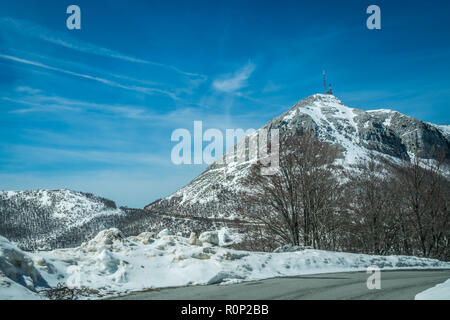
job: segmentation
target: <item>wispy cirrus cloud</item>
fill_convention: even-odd
[[[4,54],[0,54],[0,58],[3,59],[44,69],[69,75],[76,77],[90,80],[98,82],[109,86],[131,91],[147,94],[147,95],[160,94],[166,95],[175,100],[178,100],[178,98],[174,93],[164,90],[156,88],[150,88],[146,87],[125,85],[114,81],[103,78],[85,74],[80,73],[65,69],[55,67],[45,64],[38,62]]]
[[[224,92],[229,92],[227,93],[235,92],[244,87],[248,85],[247,81],[250,77],[254,71],[256,67],[251,61],[243,67],[238,70],[232,74],[225,75],[220,77],[213,82],[213,86],[216,90]]]
[[[27,105],[27,108],[18,109],[11,111],[13,113],[22,114],[40,111],[40,112],[44,111],[48,112],[65,111],[80,111],[80,109],[78,108],[62,105],[46,105],[39,103],[23,99],[17,99],[5,97],[2,97],[1,100],[17,104]]]
[[[37,94],[41,92],[41,90],[33,88],[26,86],[20,86],[15,89],[15,90],[20,93],[35,94]]]
[[[27,115],[35,113],[51,113],[58,114],[58,117],[68,117],[72,120],[77,121],[73,113],[81,114],[85,112],[97,112],[106,115],[118,116],[133,120],[141,120],[147,122],[151,121],[153,127],[191,126],[194,120],[202,119],[210,125],[219,128],[226,128],[221,114],[213,115],[199,108],[188,107],[184,106],[167,112],[158,112],[156,107],[149,110],[147,106],[136,104],[115,104],[99,103],[77,99],[73,99],[62,96],[50,95],[37,88],[27,87],[27,91],[23,91],[24,86],[19,86],[15,90],[18,94],[17,96],[13,94],[8,96],[0,97],[0,101],[4,101],[21,106],[17,108],[13,108],[9,112],[13,114],[23,115]],[[246,115],[241,115],[240,119],[246,118]],[[253,118],[257,115],[253,114],[249,118]],[[170,119],[169,123],[166,119]]]
[[[32,37],[56,45],[60,46],[80,52],[99,56],[113,58],[134,63],[146,64],[171,70],[179,74],[190,77],[195,77],[206,78],[206,76],[201,74],[188,72],[182,70],[174,66],[138,58],[128,55],[100,46],[72,38],[60,32],[54,31],[42,26],[25,20],[16,19],[5,17],[0,19],[0,25],[3,30],[9,30],[21,35]]]
[[[55,96],[35,95],[19,99],[6,97],[0,98],[5,101],[27,106],[26,108],[16,109],[10,112],[21,114],[40,112],[74,111],[78,112],[91,110],[98,111],[105,113],[115,114],[123,116],[127,118],[137,119],[143,117],[146,111],[144,107],[140,107],[127,105],[109,105],[69,99],[63,97]]]
[[[9,151],[17,157],[23,159],[25,154],[32,155],[28,158],[31,164],[36,162],[49,163],[86,162],[129,166],[136,165],[149,165],[156,164],[168,166],[173,166],[168,156],[151,153],[140,152],[124,152],[104,150],[75,149],[71,148],[62,148],[22,145],[6,145]]]

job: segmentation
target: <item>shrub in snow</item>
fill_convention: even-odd
[[[56,287],[47,289],[43,291],[44,295],[49,299],[54,300],[77,300],[81,297],[88,297],[99,296],[99,291],[87,288],[69,288],[64,284],[58,283]]]
[[[274,253],[289,252],[293,252],[300,251],[308,249],[313,249],[312,247],[308,246],[295,246],[291,244],[287,244],[278,248],[273,251]]]
[[[203,252],[197,252],[192,254],[192,258],[202,260],[206,260],[211,258],[211,256]]]
[[[249,254],[247,253],[242,253],[230,252],[225,252],[221,257],[223,260],[227,260],[232,261],[236,260],[249,256]]]
[[[205,243],[217,246],[219,245],[219,239],[218,232],[216,231],[208,231],[206,232],[200,233],[199,240],[203,245]]]
[[[0,275],[3,275],[15,282],[20,284],[34,291],[36,286],[46,287],[47,285],[46,281],[44,280],[39,272],[34,266],[33,260],[29,256],[13,245],[4,237],[0,236]]]

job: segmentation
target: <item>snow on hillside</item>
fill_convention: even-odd
[[[443,132],[448,135],[450,135],[450,125],[439,125],[438,128]]]
[[[121,210],[115,208],[115,205],[108,206],[101,198],[93,196],[87,197],[88,194],[64,189],[62,190],[47,190],[25,191],[0,191],[0,199],[13,202],[16,201],[32,203],[38,207],[44,209],[50,209],[53,217],[60,220],[64,220],[67,224],[73,227],[79,226],[100,215],[113,215],[122,214]]]
[[[0,300],[40,300],[45,298],[37,293],[30,290],[23,286],[0,274]]]
[[[416,295],[415,298],[417,300],[450,300],[450,279],[449,279],[443,283],[439,284],[434,287],[428,289]]]
[[[22,248],[26,250],[47,249],[79,245],[83,241],[90,238],[103,229],[114,226],[114,222],[123,218],[125,214],[122,210],[117,208],[115,202],[86,193],[67,190],[30,190],[28,191],[0,191],[0,234],[15,242]]]
[[[0,242],[0,299],[37,298],[36,292],[40,292],[47,286],[56,287],[58,283],[98,290],[101,295],[114,295],[151,288],[211,284],[226,284],[275,277],[334,272],[365,271],[367,267],[375,265],[384,270],[416,268],[450,268],[450,263],[431,259],[402,256],[376,256],[325,251],[308,249],[294,252],[262,253],[232,250],[222,246],[233,242],[233,238],[227,229],[203,234],[198,239],[175,236],[164,230],[157,235],[147,232],[135,237],[125,238],[118,229],[109,229],[101,232],[93,239],[75,248],[32,253],[25,253],[16,248],[3,237]],[[96,294],[89,298],[99,298]]]
[[[279,129],[281,135],[294,132],[299,129],[313,130],[321,140],[337,145],[342,152],[342,157],[337,162],[347,168],[359,160],[366,158],[370,152],[375,152],[396,161],[400,161],[416,156],[427,156],[435,145],[443,146],[449,157],[450,153],[449,135],[445,133],[448,127],[429,124],[392,110],[383,109],[367,111],[346,106],[343,102],[333,95],[316,94],[298,102],[291,108],[279,116],[271,120],[254,134],[260,133],[262,129]],[[233,162],[224,164],[216,162],[188,184],[163,200],[147,206],[146,210],[182,215],[180,208],[185,208],[185,214],[234,219],[235,213],[228,200],[233,199],[238,191],[247,191],[242,182],[249,172],[251,161],[241,163]],[[235,149],[229,149],[221,159],[228,159],[228,154]]]
[[[436,125],[431,123],[429,124],[435,127],[440,130],[443,134],[443,135],[450,136],[450,125]]]
[[[316,124],[320,124],[328,128],[327,132],[333,132],[334,138],[334,142],[340,144],[345,150],[345,155],[342,164],[353,164],[360,158],[365,156],[368,151],[360,146],[360,141],[358,137],[358,126],[355,120],[358,110],[346,106],[337,98],[335,96],[318,94],[313,96],[314,102],[307,106],[296,108],[297,112],[309,115]],[[351,136],[347,132],[339,129],[340,126],[350,126],[354,131]],[[325,140],[329,140],[325,134],[320,131],[319,136]],[[330,120],[332,116],[333,121]]]

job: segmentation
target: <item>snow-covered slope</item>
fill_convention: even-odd
[[[85,193],[68,190],[37,190],[33,191],[0,191],[0,199],[4,202],[13,203],[22,206],[38,208],[42,210],[47,210],[51,211],[51,218],[61,221],[69,227],[75,227],[85,223],[100,215],[112,215],[123,214],[120,210],[116,208],[115,203],[109,200]]]
[[[113,201],[85,193],[67,190],[37,190],[35,191],[0,191],[0,236],[4,236],[15,243],[24,250],[47,250],[59,248],[75,247],[90,239],[103,229],[115,227],[119,228],[129,236],[136,235],[144,231],[158,231],[168,227],[172,232],[188,236],[192,231],[201,232],[205,230],[223,227],[223,223],[212,221],[173,217],[150,213],[143,210],[123,208],[117,208]]]
[[[448,132],[448,126],[440,126],[426,123],[392,110],[380,110],[366,111],[345,106],[343,102],[331,95],[316,94],[298,102],[290,109],[265,125],[262,129],[279,129],[281,135],[294,132],[300,129],[314,131],[320,139],[339,145],[343,155],[339,161],[342,165],[347,166],[355,163],[357,159],[366,157],[370,151],[375,151],[393,158],[408,160],[413,155],[428,157],[434,144],[443,147],[450,159],[450,142]],[[236,192],[243,189],[242,180],[249,172],[251,162],[220,164],[216,162],[207,168],[203,173],[188,184],[170,196],[158,202],[148,205],[145,209],[150,211],[179,214],[234,218],[234,210],[232,205]]]
[[[47,288],[55,288],[59,283],[69,287],[84,288],[88,299],[152,288],[204,284],[231,283],[275,277],[334,272],[364,271],[370,266],[378,266],[381,270],[433,268],[450,268],[450,263],[431,259],[403,256],[376,256],[316,250],[309,249],[291,252],[265,253],[233,250],[225,247],[214,246],[207,242],[198,242],[194,244],[187,238],[176,236],[165,230],[156,235],[147,232],[135,237],[126,237],[117,229],[109,229],[101,232],[93,239],[73,249],[62,249],[32,253],[24,253],[15,247],[5,239],[0,237],[0,261],[5,261],[9,264],[0,264],[0,299],[40,298],[38,294]],[[220,245],[226,244],[230,236],[225,229],[218,232]]]
[[[59,246],[71,245],[82,229],[88,226],[95,234],[105,227],[95,221],[108,221],[108,218],[114,218],[124,215],[123,211],[117,208],[114,202],[91,194],[65,190],[37,190],[35,191],[0,191],[0,234],[18,243],[21,247],[38,249],[52,248],[54,243],[60,242]],[[94,234],[88,234],[90,238]]]
[[[32,299],[39,299],[40,297],[36,292],[37,288],[49,286],[35,267],[32,257],[26,253],[22,251],[12,244],[5,238],[0,236],[0,300],[19,299],[27,300]]]
[[[430,125],[434,126],[443,133],[444,137],[445,135],[448,140],[450,136],[450,125],[439,125],[431,124],[430,122]]]
[[[434,287],[428,289],[416,295],[415,298],[417,300],[450,300],[450,279],[449,279],[443,283],[439,284]]]

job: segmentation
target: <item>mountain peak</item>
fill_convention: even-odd
[[[450,145],[446,126],[426,125],[421,121],[392,110],[367,111],[346,106],[340,99],[333,95],[317,93],[299,101],[295,105],[279,116],[271,120],[261,128],[267,130],[278,129],[280,136],[305,131],[313,131],[320,140],[328,142],[336,146],[340,152],[339,163],[345,167],[350,167],[361,159],[367,158],[371,152],[376,152],[386,157],[409,160],[411,156],[430,157],[435,145],[443,148],[447,157],[450,157]],[[202,215],[209,208],[214,208],[212,216],[224,218],[230,218],[234,216],[235,212],[225,204],[221,204],[220,199],[233,197],[235,191],[246,190],[241,179],[250,173],[250,163],[246,162],[240,165],[230,164],[212,165],[193,181],[170,196],[154,204],[147,206],[148,210],[164,210],[164,212],[177,211],[182,207],[189,208],[188,213]]]
[[[341,104],[343,104],[343,103],[340,99],[335,96],[331,94],[316,93],[306,98],[299,101],[300,102],[305,100],[309,100],[327,102],[333,102]]]

